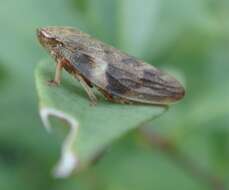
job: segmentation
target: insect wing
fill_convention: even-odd
[[[106,53],[101,56],[90,54],[90,55],[85,52],[79,52],[73,55],[73,61],[77,69],[86,78],[97,87],[101,89],[114,96],[120,97],[129,100],[137,102],[150,103],[155,104],[159,103],[160,104],[167,103],[175,98],[177,94],[177,90],[180,86],[175,79],[172,78],[168,81],[168,75],[163,73],[154,67],[141,61],[134,58],[123,53],[114,51],[113,55],[109,50],[109,53]]]

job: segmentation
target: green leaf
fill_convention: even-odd
[[[41,117],[46,127],[50,127],[49,125],[48,116],[51,115],[66,121],[70,127],[70,130],[63,143],[61,158],[54,171],[54,175],[61,177],[67,176],[71,173],[73,169],[77,169],[78,171],[86,166],[102,151],[115,140],[132,129],[134,129],[155,118],[161,114],[166,110],[164,107],[144,105],[124,105],[112,103],[107,101],[100,95],[96,94],[99,99],[97,106],[91,106],[88,98],[79,83],[72,78],[67,73],[63,73],[62,84],[58,87],[48,85],[47,81],[51,79],[54,75],[55,68],[54,64],[47,61],[43,61],[37,66],[36,73],[36,82],[39,99]]]

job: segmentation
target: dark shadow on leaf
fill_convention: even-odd
[[[5,85],[6,82],[9,77],[9,73],[6,67],[2,64],[1,65],[2,61],[0,61],[0,86],[1,88],[4,84]]]

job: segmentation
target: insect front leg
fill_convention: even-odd
[[[91,88],[83,78],[83,77],[77,74],[75,76],[79,81],[82,86],[88,95],[91,101],[91,105],[95,106],[97,102],[97,99],[93,92]]]
[[[54,80],[49,81],[47,82],[51,85],[58,86],[60,84],[61,78],[61,70],[63,69],[63,65],[64,65],[63,61],[58,61],[57,66],[56,64],[56,68]]]

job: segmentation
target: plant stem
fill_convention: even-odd
[[[210,173],[196,164],[193,160],[186,155],[180,151],[178,149],[174,143],[169,139],[159,134],[153,132],[146,129],[146,127],[141,127],[139,130],[141,135],[143,136],[146,141],[151,147],[159,149],[160,151],[164,153],[179,166],[181,167],[188,172],[194,177],[203,182],[204,182],[210,186],[212,190],[226,190],[225,186],[220,178]]]

